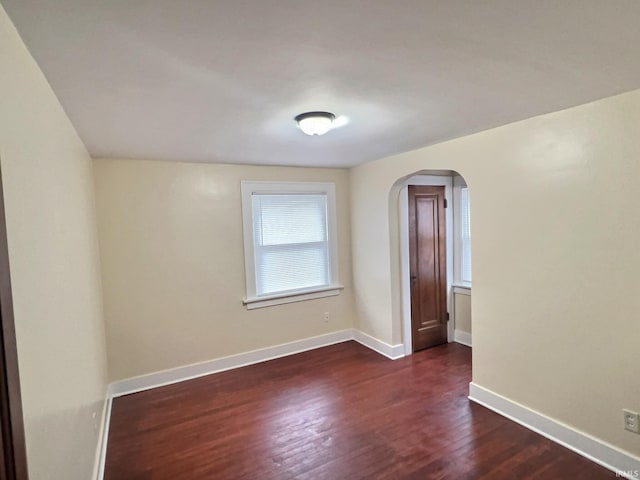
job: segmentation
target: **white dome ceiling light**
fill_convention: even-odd
[[[330,130],[335,119],[335,115],[329,112],[316,111],[312,112],[308,112],[300,114],[295,117],[295,120],[303,132],[308,135],[324,135]]]

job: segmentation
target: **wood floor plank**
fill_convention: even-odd
[[[332,346],[118,398],[113,401],[105,474],[105,480],[219,480],[258,479],[262,480],[413,479],[546,479],[551,480],[612,478],[613,473],[467,399],[468,385],[471,379],[471,349],[458,344],[442,345],[393,362],[352,341]]]

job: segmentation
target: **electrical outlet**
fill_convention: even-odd
[[[640,415],[636,412],[631,411],[626,409],[623,409],[624,424],[624,428],[629,431],[636,433],[640,433]]]
[[[330,313],[328,312],[324,312],[324,321],[325,323],[329,322],[330,317]]]

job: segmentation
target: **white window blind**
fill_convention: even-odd
[[[470,206],[468,188],[462,188],[461,191],[460,212],[461,230],[461,249],[460,270],[461,280],[465,282],[471,282],[471,252],[470,217]]]
[[[253,193],[251,197],[253,225],[255,266],[256,296],[327,286],[331,283],[328,230],[327,223],[327,194],[263,194]]]

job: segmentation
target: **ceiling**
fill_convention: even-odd
[[[122,157],[204,162],[318,166],[349,166],[640,87],[640,0],[395,0],[170,0],[1,0],[93,157]],[[342,125],[322,137],[307,137],[294,125],[293,116],[309,110],[331,110]]]

